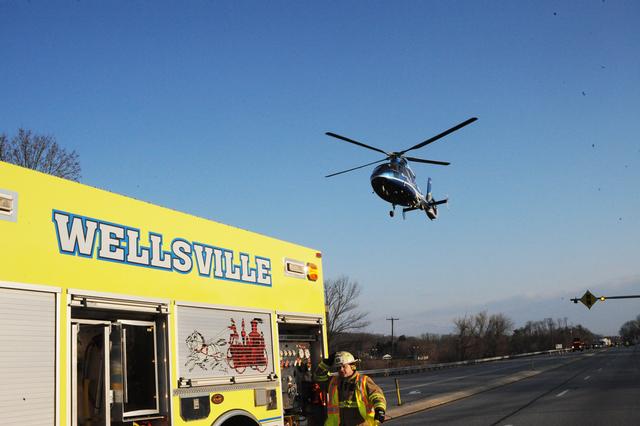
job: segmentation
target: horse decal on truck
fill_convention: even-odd
[[[222,338],[215,341],[212,339],[206,340],[204,336],[201,332],[194,330],[186,339],[185,343],[189,350],[185,366],[190,373],[196,367],[206,371],[212,370],[219,368],[224,371],[228,370],[222,362],[226,358],[222,348],[228,343]]]

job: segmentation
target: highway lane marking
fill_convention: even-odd
[[[583,374],[586,369],[582,369],[577,372],[561,383],[549,390],[536,397],[527,403],[508,414],[492,424],[492,425],[496,425],[503,424],[502,422],[510,417],[515,416],[516,414],[521,412],[534,404],[542,398],[550,394],[568,383],[572,380],[576,379],[580,374]],[[565,366],[570,363],[567,363],[562,365]],[[542,371],[548,371],[551,369]]]
[[[477,373],[459,376],[456,376],[439,380],[435,380],[435,381],[406,386],[400,386],[401,390],[406,390],[420,388],[430,386],[435,384],[439,384],[464,379],[481,375],[485,374],[481,372],[482,373]],[[392,394],[395,393],[395,389],[388,389],[390,390],[383,391],[384,394],[388,393]],[[506,368],[496,369],[498,371],[508,369],[508,367],[504,367]]]
[[[422,383],[414,385],[404,386],[400,386],[401,390],[402,391],[419,388],[430,386],[435,384],[439,384],[464,379],[471,377],[479,376],[483,375],[493,375],[498,372],[505,370],[513,369],[514,366],[511,365],[492,369],[488,374],[486,371],[474,372],[470,374],[437,380],[430,382]],[[397,391],[394,389],[390,389],[386,390],[382,390],[384,394],[393,394]],[[516,374],[526,370],[527,366],[522,364],[523,369],[514,371],[514,374]]]
[[[466,376],[459,376],[447,379],[425,383],[409,386],[400,386],[401,390],[415,389],[418,388],[429,386],[435,384],[445,383],[450,381],[454,381],[462,379],[473,376],[474,375],[468,375]],[[383,391],[383,393],[395,393],[395,389],[390,389],[386,391]]]
[[[567,390],[569,389],[565,390],[556,395],[557,397],[561,397],[566,394],[569,390]]]
[[[590,379],[591,376],[588,376],[584,377],[584,379],[585,381],[589,379]]]

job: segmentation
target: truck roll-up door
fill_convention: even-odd
[[[271,324],[271,314],[267,312],[232,310],[201,306],[191,306],[179,305],[177,311],[178,337],[178,366],[180,386],[194,386],[263,381],[273,381],[275,373]]]
[[[56,386],[55,382],[56,360],[56,294],[52,293],[0,287],[0,411],[2,424],[31,425],[56,425]]]

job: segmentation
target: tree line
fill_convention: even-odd
[[[619,334],[624,342],[628,344],[633,343],[640,341],[640,314],[634,319],[626,322],[620,327]]]
[[[340,333],[334,336],[330,343],[331,350],[348,350],[364,360],[377,359],[393,354],[394,359],[405,359],[415,361],[427,361],[436,363],[451,362],[548,350],[560,345],[564,348],[570,348],[574,338],[579,338],[585,342],[597,342],[600,337],[581,325],[568,325],[565,319],[552,320],[548,318],[537,321],[529,321],[522,327],[514,328],[511,320],[502,314],[489,315],[485,310],[476,314],[453,319],[453,332],[448,334],[423,333],[419,336],[411,336],[401,335],[393,340],[388,335],[359,332]]]
[[[367,313],[359,311],[356,299],[360,293],[360,285],[343,275],[336,280],[325,280],[325,294],[327,309],[328,338],[330,351],[347,350],[365,361],[365,366],[372,363],[366,360],[380,359],[385,355],[392,355],[393,359],[400,360],[439,362],[451,362],[555,349],[557,345],[567,348],[571,347],[573,339],[578,338],[587,343],[595,343],[601,338],[582,325],[569,324],[567,318],[554,319],[550,318],[527,322],[521,327],[516,328],[513,321],[502,313],[490,314],[486,311],[453,319],[453,331],[448,334],[434,334],[426,332],[418,336],[401,335],[393,339],[388,335],[368,333],[362,331],[369,323],[366,319]],[[640,316],[627,328],[640,337]]]

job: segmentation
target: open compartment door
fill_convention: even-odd
[[[126,320],[120,320],[113,325],[112,348],[112,372],[111,379],[114,390],[115,398],[113,409],[113,415],[115,419],[122,421],[143,416],[159,414],[159,403],[158,372],[156,367],[158,358],[156,327],[155,322]]]

